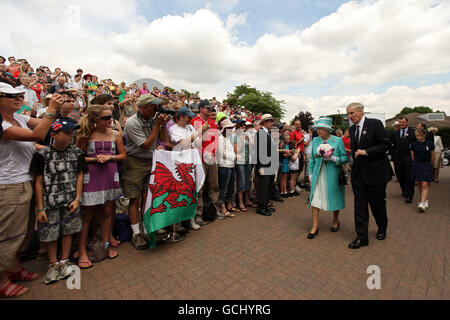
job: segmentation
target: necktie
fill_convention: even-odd
[[[405,129],[402,129],[402,139],[405,139]]]
[[[359,145],[360,135],[360,129],[359,125],[357,125],[356,132],[356,143],[357,147]]]

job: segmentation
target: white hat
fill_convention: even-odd
[[[262,123],[268,120],[274,120],[274,119],[271,114],[264,114],[261,118],[261,123]]]
[[[11,94],[22,94],[26,93],[22,90],[17,89],[13,87],[9,84],[1,82],[0,83],[0,93]]]
[[[224,120],[221,123],[222,131],[228,128],[233,128],[237,125],[233,123],[232,124],[231,120],[229,120],[228,118]]]
[[[246,126],[250,126],[253,124],[251,122],[247,121],[245,123]]]
[[[393,124],[393,126],[399,125],[399,121],[395,121]]]

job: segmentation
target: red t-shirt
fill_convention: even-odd
[[[300,141],[303,137],[303,136],[302,132],[298,132],[297,130],[293,130],[290,135],[290,139],[296,142],[296,143]],[[304,141],[300,143],[299,146],[301,148],[301,152],[304,153]]]
[[[351,150],[351,141],[350,137],[346,138],[345,136],[342,136],[342,139],[344,143],[345,149],[347,149]],[[347,155],[349,158],[351,151],[345,151],[347,152]]]
[[[30,88],[35,91],[39,104],[41,101],[40,94],[42,90],[42,85],[38,83],[37,83],[32,87]]]
[[[206,151],[210,152],[215,156],[217,146],[218,142],[218,127],[215,121],[210,118],[207,121],[210,127],[210,129],[203,134],[202,153],[204,155]],[[201,128],[206,121],[199,115],[198,115],[192,119],[190,124],[194,126],[195,129]],[[212,146],[208,147],[208,146],[212,144]],[[216,130],[211,130],[214,129]]]

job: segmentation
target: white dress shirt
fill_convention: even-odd
[[[363,116],[358,124],[354,124],[357,126],[359,126],[359,136],[357,140],[360,141],[363,128],[363,127],[365,120],[365,116]],[[357,130],[355,130],[355,136],[356,138],[356,134]]]

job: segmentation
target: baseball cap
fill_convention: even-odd
[[[155,97],[151,94],[144,94],[139,97],[136,102],[137,107],[146,106],[144,105],[153,104],[158,105],[162,103],[162,99],[157,98]]]
[[[200,102],[198,106],[199,109],[203,107],[212,108],[211,104],[210,104],[209,100],[206,99],[201,101]]]
[[[26,93],[23,90],[17,89],[13,87],[10,84],[6,83],[0,82],[0,93],[17,95]]]
[[[245,124],[246,121],[243,119],[237,119],[236,122],[236,124],[240,125]]]
[[[188,107],[184,106],[180,108],[179,108],[177,112],[177,115],[189,116],[191,118],[195,117],[195,115]]]
[[[78,123],[70,121],[69,119],[65,118],[59,118],[55,120],[54,120],[51,125],[51,132],[65,131],[66,130],[80,129],[80,125]]]

